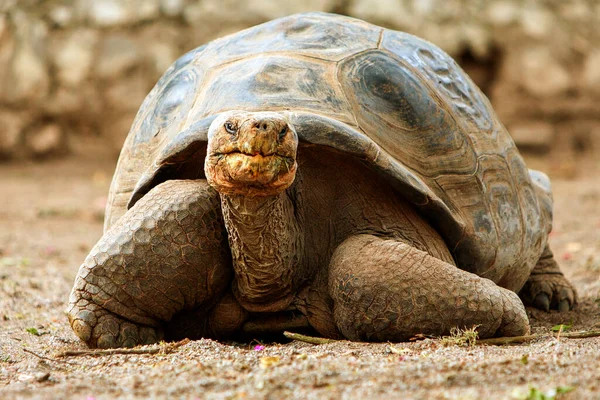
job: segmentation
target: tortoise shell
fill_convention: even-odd
[[[389,182],[425,216],[444,238],[459,267],[491,279],[501,276],[505,267],[521,263],[528,273],[535,264],[545,242],[544,227],[549,222],[541,210],[529,173],[510,136],[498,119],[487,99],[453,59],[434,45],[409,34],[382,28],[356,19],[323,13],[306,13],[278,19],[211,42],[184,55],[171,66],[143,102],[123,147],[110,190],[105,225],[107,230],[142,196],[160,182],[175,177],[183,164],[196,163],[197,178],[202,178],[208,126],[217,115],[225,110],[276,111],[285,114],[297,131],[300,141],[334,148],[359,159],[388,178]]]

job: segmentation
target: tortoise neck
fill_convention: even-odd
[[[235,275],[233,290],[235,296],[242,306],[249,311],[264,312],[272,312],[285,310],[293,299],[294,290],[298,283],[300,270],[299,265],[304,243],[301,217],[297,211],[294,199],[287,191],[294,191],[291,188],[277,195],[266,197],[251,197],[221,194],[221,199],[224,221],[228,234]]]

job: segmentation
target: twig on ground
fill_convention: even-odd
[[[569,338],[573,339],[580,338],[599,337],[600,335],[600,330],[589,330],[591,331],[570,332],[563,332],[561,336],[564,338]]]
[[[532,335],[519,336],[511,337],[503,337],[483,339],[479,339],[476,344],[494,345],[515,344],[524,343],[534,339],[549,336],[545,334],[534,334]],[[559,332],[559,334],[555,336],[558,340],[560,338],[575,339],[581,338],[600,337],[600,330],[589,330],[591,331],[571,332]]]
[[[502,337],[482,339],[477,339],[476,345],[496,345],[517,344],[524,343],[537,338],[542,337],[541,335],[523,335],[525,336]]]
[[[127,354],[129,355],[134,354],[145,355],[161,353],[167,354],[191,341],[189,339],[185,339],[178,342],[172,343],[168,343],[154,347],[142,349],[138,348],[120,348],[96,350],[75,350],[67,351],[57,354],[56,357],[94,356],[100,356],[120,354]]]
[[[43,360],[68,364],[71,365],[79,366],[81,364],[74,363],[64,360],[55,359],[51,358],[38,354],[35,352],[26,348],[22,348],[23,351],[33,355]]]
[[[509,337],[502,337],[482,339],[477,339],[475,343],[477,345],[501,345],[525,343],[532,340],[548,336],[545,334],[532,334],[534,335],[529,335]],[[307,336],[286,331],[282,334],[287,338],[313,344],[325,344],[335,342],[339,340]],[[581,338],[600,337],[600,330],[589,330],[591,331],[571,332],[562,332],[559,337],[560,338],[576,339]]]
[[[316,337],[308,336],[296,333],[289,332],[284,330],[283,335],[287,338],[304,342],[317,345],[322,344],[333,343],[339,340]]]
[[[156,354],[162,351],[163,349],[159,347],[144,349],[126,348],[107,349],[97,350],[72,350],[63,352],[56,355],[56,357],[63,357],[86,356],[99,356],[120,354],[137,355],[141,355]]]

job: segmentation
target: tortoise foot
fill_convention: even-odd
[[[562,273],[545,273],[539,274],[533,273],[519,293],[525,304],[533,306],[544,311],[555,310],[562,312],[571,310],[576,303],[576,292],[572,285],[565,277]]]
[[[565,277],[561,271],[559,266],[555,260],[552,252],[548,246],[546,246],[537,264],[519,294],[525,304],[533,306],[544,311],[555,310],[562,312],[571,310],[576,303],[576,292],[573,286]]]
[[[157,342],[163,338],[162,330],[154,327],[139,325],[126,320],[108,311],[99,308],[92,311],[86,309],[76,310],[72,310],[68,313],[71,326],[77,336],[89,346],[93,348],[103,348],[134,347],[138,345],[152,344]]]

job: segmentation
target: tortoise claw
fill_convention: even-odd
[[[573,287],[562,274],[532,274],[527,282],[519,294],[525,303],[533,306],[544,311],[555,310],[562,312],[571,310],[576,303],[576,293]]]
[[[558,311],[561,312],[565,312],[571,310],[571,305],[568,299],[564,299],[560,301],[558,305]]]
[[[91,307],[94,311],[86,310],[80,310],[74,306],[69,312],[69,317],[71,325],[77,336],[91,347],[105,348],[128,347],[133,347],[137,345],[150,344],[155,343],[162,339],[162,331],[157,328],[139,325],[125,320],[112,313],[97,307]]]
[[[547,312],[549,311],[550,307],[550,300],[548,295],[544,293],[539,293],[535,298],[533,303],[536,308],[543,310]]]

